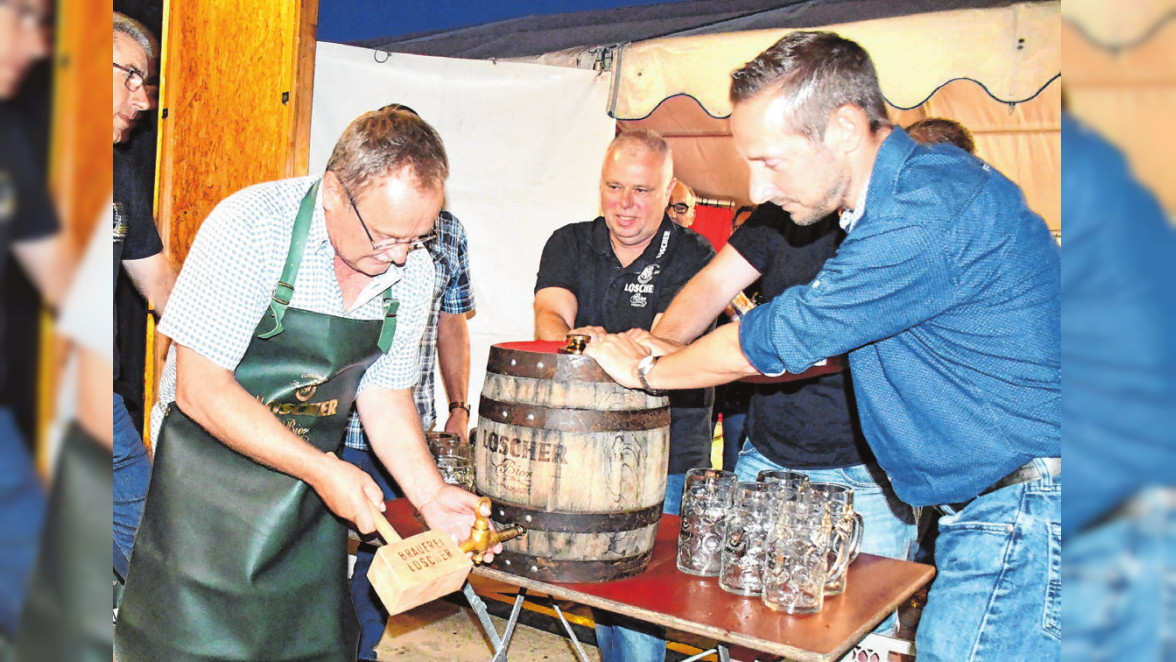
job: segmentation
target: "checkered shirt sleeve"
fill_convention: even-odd
[[[431,429],[436,421],[434,398],[437,332],[440,312],[451,314],[464,314],[475,309],[475,303],[470,282],[467,237],[461,222],[447,211],[442,211],[438,225],[438,237],[430,248],[435,266],[435,278],[429,315],[420,343],[420,378],[414,390],[414,400],[424,429]],[[365,451],[368,445],[358,414],[353,414],[348,426],[346,446]]]

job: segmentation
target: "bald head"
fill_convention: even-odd
[[[651,131],[640,130],[620,134],[610,144],[603,163],[600,183],[601,209],[615,247],[623,246],[625,250],[640,251],[647,244],[662,222],[673,183],[673,162],[669,148],[661,136]]]
[[[696,196],[693,190],[679,179],[671,191],[667,213],[674,222],[683,227],[688,228],[694,223],[696,210]]]

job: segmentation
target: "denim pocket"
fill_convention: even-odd
[[[855,465],[850,467],[844,467],[837,470],[843,478],[845,484],[858,490],[881,490],[881,487],[865,465]]]
[[[1062,590],[1061,573],[1061,534],[1060,523],[1052,522],[1049,525],[1048,556],[1048,577],[1042,626],[1045,632],[1052,637],[1061,640],[1061,594]]]

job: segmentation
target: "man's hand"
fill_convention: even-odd
[[[623,386],[634,389],[641,388],[636,368],[641,359],[648,356],[651,352],[626,334],[611,334],[587,345],[584,353],[596,360],[613,379]]]
[[[360,534],[368,534],[375,530],[374,522],[367,504],[372,502],[381,512],[385,509],[383,492],[367,473],[355,466],[338,458],[330,452],[324,456],[322,464],[317,468],[316,475],[310,484],[324,501],[330,510],[338,516],[354,523]]]
[[[684,345],[669,339],[659,337],[654,335],[650,332],[639,328],[635,328],[627,331],[622,334],[632,339],[650,352],[655,356],[661,356],[675,352],[681,349]]]
[[[418,507],[426,523],[431,529],[446,532],[455,543],[460,543],[469,537],[475,521],[475,509],[479,501],[479,497],[455,486],[445,485],[433,497]],[[483,553],[483,562],[490,563],[496,554],[503,550],[501,542]],[[488,518],[491,514],[488,508],[484,508],[482,514]]]
[[[468,443],[469,427],[469,413],[463,408],[457,407],[451,410],[448,418],[444,426],[444,431],[459,435],[463,443]]]
[[[576,334],[589,336],[591,342],[596,342],[608,335],[606,330],[600,326],[586,326],[569,330],[568,335]]]

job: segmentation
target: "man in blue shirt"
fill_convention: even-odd
[[[1020,190],[1001,174],[952,145],[921,146],[888,121],[873,64],[861,46],[828,32],[795,32],[784,38],[732,75],[732,128],[737,148],[750,166],[752,201],[777,203],[801,226],[838,211],[848,236],[810,284],[789,288],[768,304],[660,361],[630,337],[610,336],[587,349],[622,384],[658,389],[708,386],[752,374],[799,373],[823,358],[849,352],[862,431],[900,498],[913,506],[938,506],[944,511],[935,553],[939,568],[915,639],[920,660],[1056,659],[1060,646],[1060,264],[1057,246],[1041,219],[1027,208]]]
[[[1154,195],[1136,180],[1122,154],[1088,128],[1062,114],[1062,217],[1066,232],[1062,278],[1062,339],[1067,390],[1063,406],[1068,467],[1084,489],[1069,494],[1064,505],[1064,574],[1068,595],[1061,614],[1066,627],[1063,660],[1114,659],[1129,650],[1133,660],[1171,658],[1171,589],[1159,578],[1170,572],[1176,553],[1171,541],[1176,533],[1176,492],[1169,487],[1176,456],[1176,344],[1176,233]]]

